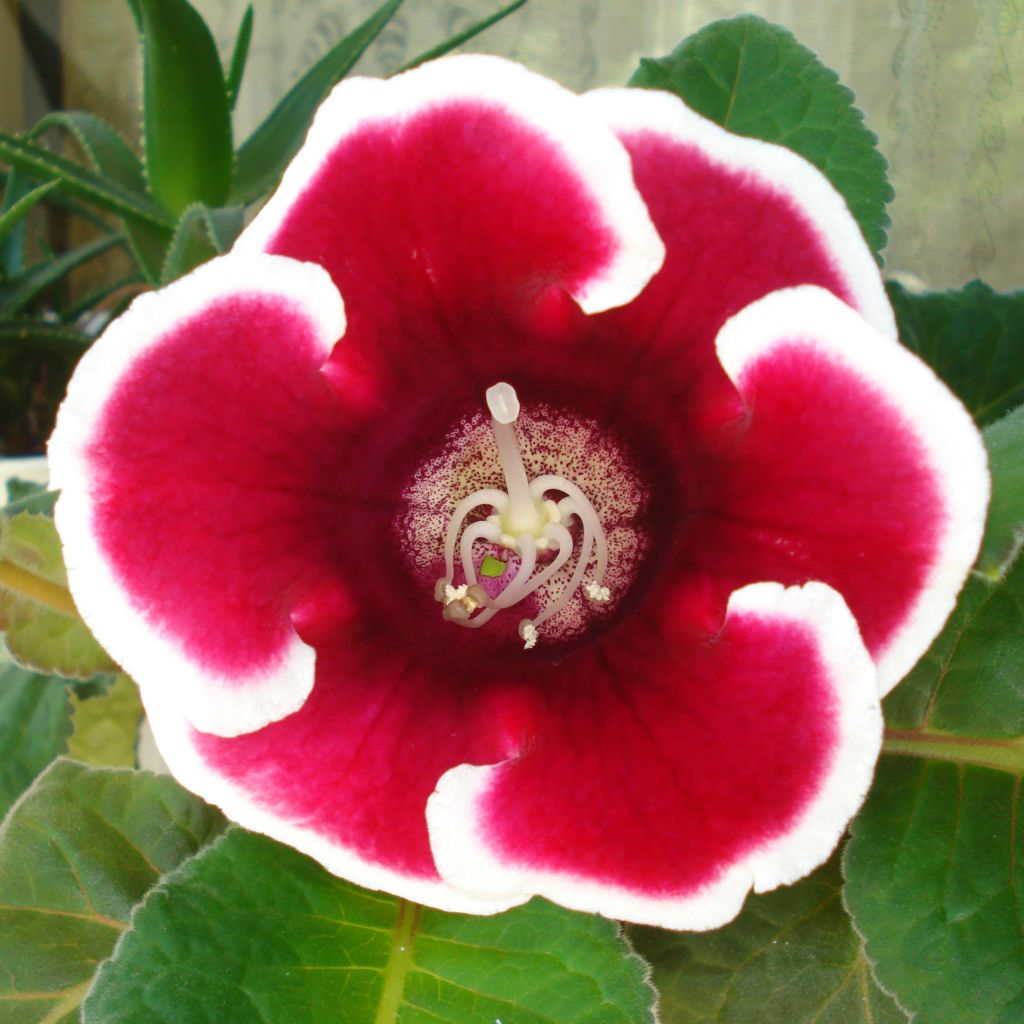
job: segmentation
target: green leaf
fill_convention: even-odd
[[[415,1024],[492,1024],[641,1024],[652,1019],[653,992],[645,982],[643,964],[629,954],[613,922],[565,911],[539,900],[495,917],[470,917],[420,908],[386,895],[364,891],[333,877],[311,860],[264,837],[234,829],[151,894],[133,917],[133,926],[99,974],[84,1009],[85,1024],[252,1024],[253,1020],[294,1024]]]
[[[629,85],[669,90],[682,98],[691,108],[733,132],[786,146],[804,157],[821,170],[842,195],[880,263],[889,221],[885,206],[894,195],[886,177],[887,163],[877,148],[877,137],[864,126],[863,115],[854,105],[854,94],[787,30],[748,14],[712,23],[687,39],[665,59],[643,59]]]
[[[472,39],[525,5],[528,0],[516,0],[495,13],[474,23],[464,30],[450,37],[434,47],[422,53],[401,67],[396,74],[418,66],[423,63],[445,55],[464,43]]]
[[[0,820],[5,815],[13,803],[52,760],[66,750],[67,738],[71,730],[70,709],[67,686],[62,680],[24,670],[12,663],[0,644]],[[0,1001],[0,1020],[4,1020]]]
[[[224,818],[166,777],[123,770],[96,770],[61,759],[36,781],[0,827],[0,964],[0,1013],[7,1024],[70,1024],[78,1019],[77,1007],[88,990],[97,965],[110,955],[118,938],[126,931],[132,908],[164,874],[173,870],[221,831]]]
[[[739,918],[719,930],[703,933],[679,933],[650,928],[630,927],[628,934],[638,952],[651,963],[654,982],[660,993],[661,1024],[902,1024],[908,1019],[873,980],[861,943],[843,908],[838,857],[830,862],[797,884],[766,894],[749,897]]]
[[[119,235],[105,235],[56,257],[43,260],[24,271],[17,277],[0,285],[0,317],[10,317],[23,310],[26,306],[47,289],[54,286],[74,270],[123,242],[123,237]]]
[[[1001,580],[1019,555],[1024,544],[1024,405],[989,427],[984,432],[992,474],[993,488],[985,535],[976,570],[993,583]]]
[[[24,264],[26,224],[24,218],[20,218],[5,238],[0,239],[0,280],[19,274]],[[15,168],[5,177],[3,199],[0,203],[0,214],[6,214],[36,187],[35,182],[21,170]]]
[[[144,195],[146,191],[146,183],[141,161],[132,149],[109,123],[92,113],[77,111],[56,111],[46,115],[25,135],[26,141],[32,141],[45,132],[57,128],[68,132],[75,140],[89,161],[91,168],[129,191]]]
[[[119,673],[105,693],[88,697],[73,695],[71,699],[73,731],[68,742],[68,752],[71,757],[94,766],[131,767],[136,766],[136,750],[139,727],[143,716],[143,710],[137,687],[127,675]]]
[[[1024,401],[1024,290],[998,294],[981,281],[973,281],[960,290],[919,294],[911,293],[895,282],[889,282],[887,288],[898,322],[900,338],[904,345],[924,359],[957,395],[981,425],[990,424]]]
[[[14,657],[26,667],[71,678],[85,679],[102,672],[113,671],[116,666],[76,613],[69,593],[60,542],[52,517],[22,512],[13,516],[0,518],[0,630],[4,631],[8,648]]]
[[[61,324],[44,321],[24,319],[22,320],[0,321],[0,350],[36,350],[73,355],[81,354],[88,346],[92,339],[81,331]]]
[[[64,191],[112,213],[161,228],[173,229],[173,220],[150,200],[109,181],[71,161],[58,156],[47,149],[0,132],[0,160],[9,164],[42,181],[59,180]]]
[[[1024,918],[1018,893],[1024,884],[1024,860],[1018,856],[1024,819],[1020,805],[1020,775],[961,763],[944,763],[908,757],[885,757],[864,810],[855,821],[842,865],[847,879],[845,898],[879,980],[921,1024],[1015,1024],[1024,1018]]]
[[[193,202],[219,207],[225,203],[231,185],[233,154],[229,101],[217,49],[206,23],[187,0],[135,0],[143,54],[143,125],[146,177],[152,194],[167,212],[177,219]]]
[[[50,491],[44,490],[39,492],[23,496],[10,502],[0,510],[0,523],[6,518],[10,518],[19,513],[26,512],[36,513],[52,517],[54,504],[59,496],[59,491]]]
[[[168,248],[161,274],[161,283],[169,283],[215,256],[228,250],[241,230],[243,222],[243,209],[239,206],[212,208],[197,204],[190,207],[184,212]]]
[[[7,479],[5,484],[6,488],[7,505],[5,507],[5,512],[11,503],[20,501],[24,498],[43,493],[47,490],[45,485],[31,480],[15,476]]]
[[[0,242],[4,242],[17,226],[21,224],[31,209],[59,184],[54,181],[49,181],[27,192],[0,215]]]
[[[89,160],[92,170],[122,187],[147,199],[145,174],[140,159],[115,130],[103,120],[89,113],[57,111],[46,116],[31,130],[33,137],[48,129],[56,127],[69,131]],[[123,219],[127,239],[136,262],[149,282],[156,283],[167,246],[170,242],[171,234],[169,229],[139,222],[133,219]]]
[[[252,4],[248,4],[244,13],[237,33],[230,63],[225,78],[225,86],[231,110],[234,110],[236,103],[247,60],[251,38],[254,18]]]
[[[301,145],[316,109],[332,86],[348,72],[402,4],[403,0],[389,0],[351,33],[340,41],[302,76],[238,150],[231,203],[248,204],[275,187],[284,170]]]

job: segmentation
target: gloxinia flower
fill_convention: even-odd
[[[984,449],[966,412],[925,366],[900,346],[876,266],[842,200],[814,168],[785,149],[729,135],[663,92],[609,89],[580,97],[499,58],[470,56],[442,60],[387,81],[350,80],[333,91],[278,191],[229,254],[133,304],[80,363],[49,450],[74,600],[102,643],[139,682],[158,745],[177,778],[239,821],[309,853],[340,876],[445,909],[487,913],[541,894],[567,906],[677,928],[713,928],[736,914],[746,893],[794,881],[827,858],[867,791],[881,738],[879,699],[914,663],[944,623],[978,546],[988,491]]]

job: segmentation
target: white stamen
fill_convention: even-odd
[[[610,601],[610,590],[602,585],[608,562],[608,549],[603,527],[591,502],[576,484],[561,476],[547,474],[530,481],[527,476],[514,426],[521,410],[515,389],[503,381],[487,389],[486,400],[507,490],[479,489],[458,502],[448,524],[444,537],[445,578],[438,581],[434,597],[445,602],[444,618],[470,628],[480,628],[501,610],[517,604],[548,583],[564,568],[574,551],[573,537],[565,525],[574,516],[580,521],[582,534],[572,575],[554,602],[549,604],[532,620],[523,620],[518,628],[526,649],[534,648],[539,638],[538,627],[568,605],[582,585],[586,597],[598,602]],[[489,600],[478,582],[472,549],[479,539],[513,550],[520,558],[515,576],[495,598]],[[494,512],[462,529],[467,517],[480,505],[490,505]],[[457,547],[466,584],[452,586]],[[555,556],[537,572],[537,554],[557,547]],[[593,555],[596,563],[588,583],[582,584]],[[547,497],[549,491],[562,498]]]

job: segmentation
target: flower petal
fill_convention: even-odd
[[[555,704],[550,725],[520,757],[485,767],[465,763],[444,775],[426,808],[431,842],[442,877],[471,891],[510,899],[538,893],[571,908],[677,929],[715,928],[734,917],[750,887],[762,892],[801,877],[827,858],[868,790],[882,735],[874,668],[846,606],[836,593],[820,583],[786,590],[776,584],[756,584],[733,594],[721,633],[710,644],[673,647],[673,613],[669,602],[659,614],[660,642],[655,658],[625,649],[622,638],[606,646],[606,671],[587,681],[589,692]],[[639,644],[652,639],[649,628],[633,638]]]
[[[708,521],[700,525],[692,559],[700,569],[716,576],[723,592],[758,578],[794,583],[816,578],[836,588],[846,599],[877,662],[884,694],[910,669],[942,627],[977,553],[984,525],[989,489],[986,453],[979,434],[965,409],[924,363],[868,326],[857,314],[824,290],[805,287],[781,291],[752,304],[725,325],[717,339],[718,356],[746,402],[749,415],[730,459],[720,462],[704,486]]]
[[[145,688],[142,695],[160,752],[179,781],[225,811],[232,820],[288,844],[315,858],[333,873],[361,885],[453,912],[492,914],[522,902],[522,898],[482,897],[460,891],[439,878],[427,841],[423,808],[437,778],[445,769],[467,757],[500,758],[508,749],[495,724],[503,718],[494,700],[477,709],[467,695],[417,666],[415,653],[368,640],[357,611],[352,623],[365,642],[359,643],[345,631],[343,611],[323,626],[342,636],[325,650],[318,642],[317,684],[306,703],[296,713],[259,731],[230,739],[199,733],[177,714],[163,688]]]
[[[798,155],[782,147],[732,134],[689,109],[680,99],[666,92],[641,89],[606,89],[584,95],[583,103],[606,120],[630,151],[636,181],[669,254],[662,269],[638,300],[610,316],[632,340],[648,349],[668,349],[672,359],[692,362],[691,374],[713,362],[712,341],[727,318],[764,294],[789,286],[814,284],[827,288],[861,312],[879,331],[896,338],[895,321],[874,259],[844,201],[820,171]]]
[[[588,313],[629,302],[660,266],[664,251],[634,185],[628,156],[609,130],[566,89],[515,64],[490,56],[466,55],[427,64],[389,80],[350,79],[337,86],[318,113],[305,144],[269,203],[236,243],[236,251],[266,250],[317,262],[329,271],[345,298],[352,327],[360,336],[362,320],[396,317],[407,333],[418,321],[451,318],[467,305],[515,308],[549,285],[567,289]]]
[[[324,429],[334,397],[319,370],[345,326],[342,303],[322,269],[274,256],[232,256],[213,261],[160,292],[141,296],[104,334],[80,362],[48,449],[54,486],[63,489],[55,514],[63,540],[71,589],[81,614],[113,657],[145,687],[165,689],[181,712],[205,730],[227,734],[242,733],[291,713],[304,702],[313,684],[314,651],[299,639],[290,623],[290,589],[322,559],[322,542],[313,524],[338,513],[321,483],[331,437]]]

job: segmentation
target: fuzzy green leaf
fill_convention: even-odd
[[[892,281],[886,286],[897,317],[901,342],[927,362],[964,403],[981,425],[991,424],[1024,401],[1024,290],[999,294],[982,282],[974,281],[959,290],[914,294]]]
[[[1024,406],[1020,406],[1012,413],[988,427],[984,432],[993,480],[993,489],[985,535],[976,570],[993,583],[1002,579],[1020,554],[1024,543]]]
[[[126,931],[131,911],[163,874],[172,871],[222,830],[224,819],[169,778],[125,770],[93,769],[61,759],[36,780],[0,827],[0,980],[0,1013],[5,1024],[61,1024],[78,1020],[78,1006],[88,990],[97,965],[109,956],[118,938]],[[150,1019],[142,1014],[134,1024]]]
[[[71,727],[71,711],[67,686],[63,680],[27,671],[14,665],[0,644],[0,820],[6,814],[12,804],[53,759],[65,751]],[[0,1003],[0,1020],[4,1019]]]
[[[75,612],[68,592],[60,542],[52,517],[20,511],[14,516],[0,518],[0,626],[11,654],[24,666],[40,671],[79,679],[114,670],[116,666]]]
[[[68,742],[68,755],[82,762],[99,767],[135,767],[138,734],[143,714],[143,710],[137,686],[126,674],[119,673],[104,693],[85,697],[77,695],[71,697],[73,730]]]
[[[145,170],[150,191],[164,209],[177,219],[190,204],[224,205],[230,190],[233,166],[233,150],[229,99],[216,45],[204,20],[186,0],[134,0],[143,51],[143,129],[145,149]]]
[[[645,983],[643,963],[629,954],[614,924],[597,917],[574,914],[539,900],[492,918],[465,916],[419,908],[384,894],[361,890],[328,874],[313,861],[264,837],[233,829],[223,839],[190,862],[145,900],[112,960],[102,967],[84,1009],[84,1024],[251,1024],[255,1020],[293,1024],[492,1024],[641,1024],[652,1021],[653,990]]]
[[[766,894],[749,897],[740,916],[727,926],[708,933],[679,933],[650,928],[630,928],[629,935],[637,951],[651,963],[654,983],[661,994],[661,1024],[904,1024],[907,1018],[873,980],[861,943],[842,906],[839,861],[835,859],[795,885]]]
[[[643,59],[629,85],[669,90],[679,96],[693,109],[731,131],[788,147],[818,167],[841,193],[878,260],[886,244],[886,230],[890,222],[885,207],[894,195],[886,177],[887,164],[877,147],[877,137],[865,126],[862,113],[855,107],[853,94],[813,53],[798,42],[789,31],[749,14],[713,23],[688,38],[664,59]]]
[[[1024,824],[1020,798],[1022,759],[1016,772],[977,767],[954,754],[947,763],[914,757],[883,757],[874,788],[862,813],[854,822],[843,865],[846,878],[845,898],[880,983],[893,993],[919,1024],[1015,1024],[1024,1018],[1024,906],[1017,896],[1024,884],[1024,860],[1018,855]],[[963,757],[973,756],[968,744],[961,745]]]
[[[400,7],[403,0],[389,0],[351,33],[340,41],[302,76],[238,150],[231,202],[241,204],[252,202],[275,187],[285,168],[301,146],[315,111],[332,86],[347,73]]]

